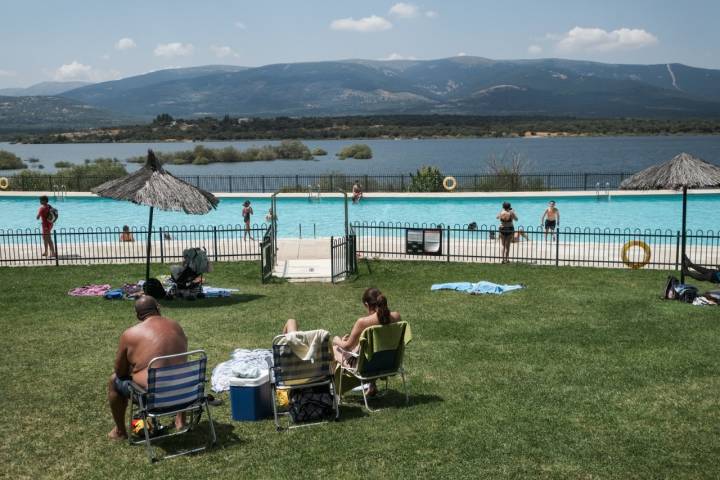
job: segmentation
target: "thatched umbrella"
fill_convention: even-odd
[[[106,182],[94,188],[92,192],[102,197],[130,201],[136,204],[150,206],[147,243],[146,282],[149,278],[151,246],[151,237],[154,208],[170,211],[183,211],[188,214],[206,214],[217,206],[219,200],[212,194],[179,179],[163,169],[152,150],[148,150],[148,156],[145,165],[140,169],[124,177]]]
[[[685,153],[681,153],[665,163],[653,166],[639,172],[621,183],[620,188],[628,190],[644,190],[665,189],[682,190],[683,194],[682,225],[682,235],[681,262],[686,252],[687,189],[692,189],[720,187],[720,167],[709,163]],[[684,282],[684,273],[681,268],[681,282]]]

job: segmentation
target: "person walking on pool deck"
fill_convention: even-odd
[[[548,204],[548,208],[545,210],[541,219],[541,225],[544,224],[545,234],[545,239],[547,240],[548,235],[551,234],[554,241],[556,238],[555,232],[557,227],[559,227],[560,219],[560,213],[558,208],[556,208],[556,202],[552,200]]]
[[[115,426],[108,434],[109,438],[117,440],[127,438],[125,415],[130,394],[129,383],[133,382],[147,389],[147,366],[152,358],[187,352],[187,339],[181,326],[176,322],[161,315],[156,300],[149,296],[141,296],[135,303],[135,310],[139,323],[125,330],[120,338],[115,360],[114,372],[110,378],[108,386],[108,398]],[[184,428],[185,418],[179,413],[175,420],[175,427],[179,429]],[[168,361],[168,364],[182,363],[186,361],[181,357]]]
[[[42,195],[39,199],[41,205],[35,218],[41,220],[41,224],[42,236],[44,247],[43,257],[55,257],[56,253],[55,250],[55,246],[52,240],[51,235],[52,229],[54,225],[55,218],[52,214],[52,208],[46,195]]]
[[[366,328],[377,325],[383,325],[400,321],[401,317],[398,312],[389,310],[386,297],[376,288],[367,288],[362,295],[362,302],[367,312],[366,316],[357,319],[350,332],[342,337],[335,336],[332,340],[335,361],[346,366],[351,366],[357,360],[353,356],[343,352],[343,350],[357,353],[361,334]],[[289,318],[283,329],[283,334],[300,330],[297,321]],[[371,396],[376,394],[377,390],[373,381],[366,393]]]
[[[499,238],[502,248],[502,263],[509,263],[509,258],[510,247],[514,237],[514,221],[519,220],[515,212],[508,201],[503,203],[503,208],[496,218],[501,222],[500,226],[498,230],[499,234]]]
[[[250,201],[246,200],[243,204],[243,208],[242,213],[243,219],[245,226],[245,230],[244,239],[250,238],[250,240],[255,240],[252,236],[250,228],[251,216],[254,213]]]
[[[700,281],[703,281],[720,284],[720,266],[716,269],[709,269],[692,263],[687,256],[683,256],[682,268],[685,275]]]

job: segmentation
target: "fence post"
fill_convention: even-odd
[[[335,259],[334,242],[334,238],[332,235],[331,238],[331,283],[335,283],[334,273],[335,269]]]
[[[164,263],[164,237],[162,229],[160,226],[159,230],[160,250],[161,259],[161,263]]]
[[[367,173],[364,177],[364,179],[363,190],[368,191],[368,177]]]
[[[332,174],[331,173],[329,179],[330,187],[330,191],[333,191],[334,189],[334,183],[333,179],[334,175]]]
[[[555,251],[556,249],[555,255],[556,253],[555,263],[555,267],[559,266],[559,253],[560,235],[560,231],[558,228],[556,231],[556,245]]]
[[[681,241],[681,232],[678,230],[676,233],[676,240],[675,261],[675,270],[678,270],[679,266],[679,260],[681,245],[680,247]]]
[[[583,190],[587,190],[587,181],[588,175],[586,172],[584,175],[584,181],[583,186],[584,184]]]
[[[261,179],[262,183],[262,193],[265,193],[266,189],[265,188],[265,175],[262,175]]]
[[[446,227],[447,237],[447,262],[450,262],[450,243],[451,245],[450,236],[450,226],[448,226]]]
[[[217,250],[217,227],[213,225],[213,241],[214,261],[216,262],[218,261]]]
[[[53,229],[53,239],[55,254],[55,262],[56,266],[59,266],[59,255],[57,237],[57,231]]]
[[[296,191],[300,191],[299,179],[299,175],[296,175],[295,178],[296,187]]]
[[[400,177],[400,190],[401,192],[404,191],[404,174],[401,174]]]

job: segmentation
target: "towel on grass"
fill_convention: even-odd
[[[230,293],[240,291],[237,289],[221,288],[217,287],[207,286],[202,286],[202,291],[206,298],[228,297],[232,295]]]
[[[213,391],[217,393],[224,391],[228,391],[230,387],[230,380],[233,378],[257,378],[272,365],[272,351],[267,349],[242,349],[238,348],[233,351],[230,360],[218,364],[213,370],[211,376],[211,386]]]
[[[442,290],[452,290],[472,294],[499,294],[523,288],[523,284],[511,285],[500,284],[484,281],[474,283],[468,282],[445,283],[443,284],[435,284],[431,286],[431,291]]]
[[[80,287],[75,288],[69,291],[67,295],[74,296],[102,296],[111,289],[111,285],[105,284],[101,285],[87,285]]]

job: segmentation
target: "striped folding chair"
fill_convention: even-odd
[[[128,436],[131,444],[145,444],[148,457],[151,462],[157,461],[152,443],[158,440],[186,433],[198,424],[204,408],[207,414],[210,438],[208,444],[213,446],[217,440],[205,390],[207,356],[203,350],[195,350],[189,352],[152,358],[148,365],[148,388],[144,389],[135,383],[131,383],[130,424],[129,432],[133,431],[133,420],[141,420],[144,438],[138,440]],[[189,414],[190,418],[186,420],[186,428],[161,435],[161,417],[175,416],[179,413]],[[161,458],[169,458],[205,450],[207,446],[180,451]],[[137,413],[132,412],[137,405]],[[183,363],[173,363],[180,360]]]
[[[335,420],[339,415],[339,408],[335,392],[332,365],[333,359],[329,332],[322,330],[320,346],[313,351],[309,359],[304,360],[295,353],[287,335],[279,335],[274,338],[272,346],[273,356],[273,365],[270,369],[273,390],[272,395],[274,417],[277,431],[283,430],[279,417],[284,415],[288,417],[288,429],[304,426],[326,423],[326,421],[297,424],[293,422],[289,411],[281,411],[278,402],[278,392],[284,392],[289,400],[291,391],[321,387],[327,387],[332,398]],[[307,334],[314,332],[303,332]]]

